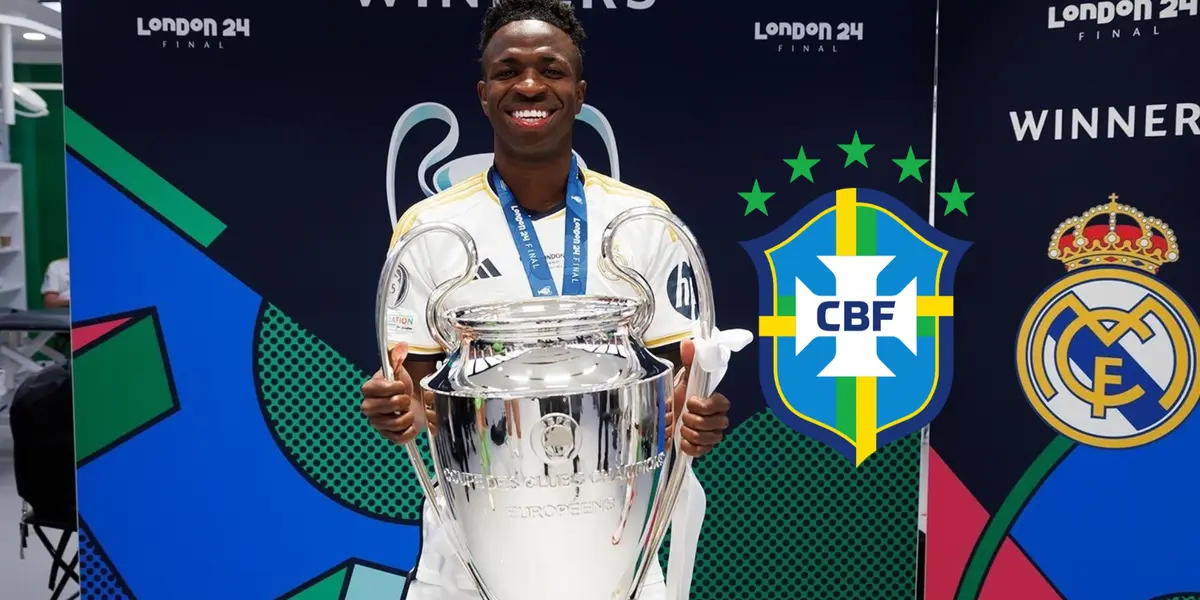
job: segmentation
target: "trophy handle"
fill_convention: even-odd
[[[659,220],[674,232],[684,247],[692,268],[697,297],[698,337],[703,340],[709,339],[715,320],[712,286],[705,258],[695,237],[681,220],[669,211],[651,206],[629,208],[618,214],[609,224],[602,237],[602,259],[607,267],[632,286],[641,302],[632,326],[640,341],[652,320],[655,310],[652,290],[642,275],[631,268],[618,264],[613,258],[613,246],[616,230],[631,221],[646,218]],[[672,513],[693,458],[682,451],[681,423],[687,412],[686,400],[674,421],[671,449],[675,456],[656,504],[651,527],[647,537],[646,557],[638,566],[631,594],[635,598],[651,566],[657,560],[656,555],[668,528]],[[710,375],[698,366],[697,359],[693,356],[692,364],[687,367],[688,375],[687,398],[696,395],[708,388]],[[673,396],[667,402],[673,402]]]
[[[451,292],[471,281],[478,267],[478,253],[474,240],[466,230],[455,224],[446,222],[420,224],[404,234],[388,252],[378,283],[376,302],[376,328],[378,348],[382,363],[382,373],[385,380],[394,381],[395,375],[390,362],[387,333],[388,290],[394,278],[400,283],[400,289],[405,289],[411,276],[400,264],[401,259],[416,240],[429,233],[438,232],[451,234],[461,242],[467,255],[467,265],[463,273],[449,285],[439,285],[426,305],[426,321],[429,332],[435,341],[446,351],[451,351],[454,337],[450,331],[450,326],[442,314],[442,304]],[[435,513],[438,513],[435,492],[430,478],[414,441],[403,444],[427,498],[434,503]],[[427,428],[424,410],[416,410],[414,417],[415,423]],[[418,391],[410,389],[410,394]]]
[[[426,325],[431,336],[440,347],[449,352],[457,346],[457,339],[444,315],[443,305],[449,294],[471,281],[478,267],[478,254],[475,242],[469,233],[460,226],[447,222],[433,222],[419,225],[406,232],[388,252],[378,283],[376,302],[376,320],[378,349],[381,359],[384,378],[394,380],[390,362],[386,326],[388,304],[387,293],[394,276],[402,289],[407,287],[410,274],[401,266],[400,261],[414,241],[429,233],[438,232],[451,234],[460,241],[467,255],[466,269],[455,279],[448,280],[436,288],[426,306]]]
[[[378,282],[376,302],[376,328],[378,349],[382,363],[382,375],[386,381],[395,381],[395,374],[390,362],[387,334],[388,291],[394,276],[403,290],[408,284],[407,278],[411,276],[406,269],[401,268],[400,261],[414,241],[428,233],[439,232],[451,234],[461,242],[467,256],[467,264],[463,273],[456,279],[449,280],[436,288],[426,307],[427,327],[434,340],[448,353],[458,346],[442,306],[449,294],[471,281],[478,267],[478,254],[475,242],[466,230],[455,224],[446,222],[420,224],[404,234],[389,251]],[[433,513],[449,537],[459,559],[478,585],[484,585],[453,528],[453,522],[444,515],[437,500],[437,493],[414,440],[403,445],[428,502],[432,503]],[[414,423],[429,430],[423,403],[419,401],[414,414]],[[413,394],[419,390],[409,390]]]

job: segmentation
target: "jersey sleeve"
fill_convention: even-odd
[[[430,334],[426,318],[426,308],[435,287],[432,283],[432,263],[428,243],[430,239],[426,237],[415,241],[401,258],[397,270],[393,275],[387,294],[387,338],[389,349],[401,342],[409,343],[409,358],[438,357],[444,352]],[[405,215],[400,220],[393,234],[389,250],[398,243],[402,235],[412,228],[414,220]]]
[[[62,262],[54,261],[48,267],[45,272],[41,288],[41,293],[56,293],[63,294],[67,292],[66,273],[64,274],[65,266]]]
[[[653,292],[655,303],[655,312],[651,323],[644,336],[645,347],[653,349],[673,344],[692,337],[693,320],[698,316],[696,290],[693,272],[684,246],[665,226],[656,222],[647,237],[651,244],[645,256],[649,258],[644,275]]]

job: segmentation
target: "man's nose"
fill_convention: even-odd
[[[527,98],[534,99],[542,95],[546,92],[546,86],[543,80],[535,73],[527,73],[522,75],[514,87],[514,90]]]

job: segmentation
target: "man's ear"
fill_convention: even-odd
[[[486,116],[490,117],[488,104],[487,101],[487,92],[486,83],[481,79],[477,84],[477,93],[483,111]]]
[[[576,116],[581,112],[582,108],[586,101],[587,82],[585,80],[581,80],[576,84],[577,86],[576,95],[577,99]]]

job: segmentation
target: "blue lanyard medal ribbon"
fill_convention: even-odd
[[[534,297],[557,296],[559,292],[551,274],[546,257],[528,211],[518,204],[514,195],[494,169],[491,174],[492,182],[514,242],[520,255]],[[563,295],[582,295],[586,293],[588,267],[586,198],[575,157],[573,156],[566,188],[563,270]]]

